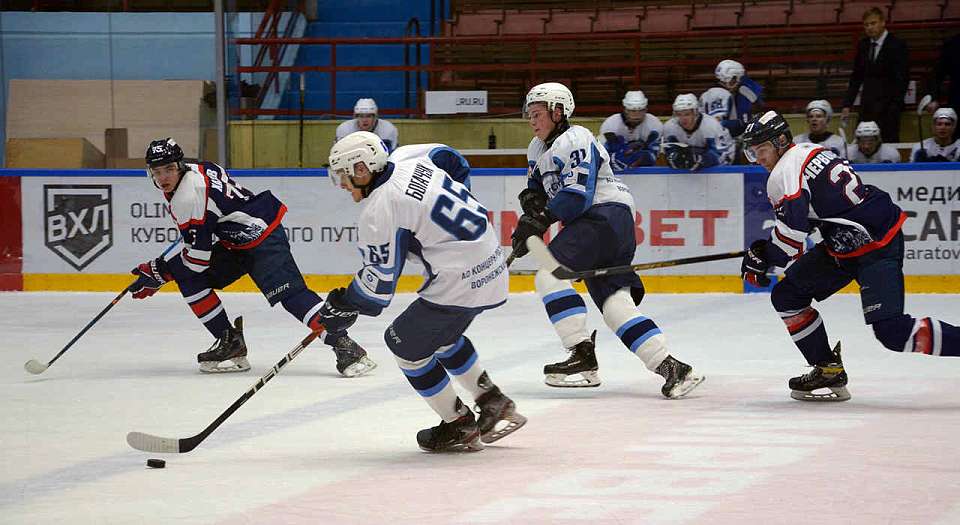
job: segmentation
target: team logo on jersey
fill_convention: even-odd
[[[110,185],[44,185],[44,221],[45,245],[79,272],[112,246],[112,202]]]

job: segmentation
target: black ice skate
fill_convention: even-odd
[[[789,386],[792,398],[805,401],[844,401],[849,400],[851,396],[846,388],[848,378],[843,366],[840,354],[842,349],[839,341],[833,349],[834,361],[814,365],[811,371],[801,376],[789,379]]]
[[[477,398],[476,403],[479,412],[478,425],[481,435],[482,442],[486,444],[492,443],[514,432],[520,428],[527,422],[527,418],[517,413],[515,403],[508,397],[501,392],[499,388],[491,383],[485,371],[478,380],[481,387],[489,390]]]
[[[704,381],[705,377],[693,370],[691,366],[677,360],[671,356],[667,356],[661,364],[656,368],[655,372],[665,378],[665,382],[661,390],[662,394],[666,397],[672,399],[680,398],[688,393]]]
[[[336,367],[339,373],[346,377],[356,377],[364,375],[376,368],[378,365],[367,356],[367,352],[358,343],[353,340],[347,334],[338,337],[331,346],[332,350],[336,353]]]
[[[480,439],[480,432],[473,414],[463,406],[462,402],[458,398],[457,403],[457,410],[463,415],[452,422],[441,421],[438,426],[422,430],[417,433],[418,444],[421,449],[428,452],[473,452],[482,450],[484,446]]]
[[[200,366],[200,371],[206,373],[243,372],[250,369],[250,364],[246,358],[247,350],[244,339],[242,317],[235,318],[234,327],[225,330],[223,336],[213,344],[208,351],[198,354],[197,358]]]
[[[565,361],[544,365],[545,381],[547,385],[557,387],[596,387],[600,385],[600,380],[598,374],[598,365],[595,354],[595,344],[596,330],[588,341],[584,341],[569,349],[570,355]]]

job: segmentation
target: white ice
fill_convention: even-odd
[[[430,455],[416,448],[415,432],[440,421],[407,383],[381,339],[385,327],[414,297],[402,294],[380,318],[362,318],[351,332],[380,365],[371,376],[347,380],[335,373],[333,352],[315,342],[194,451],[183,455],[152,455],[130,449],[124,441],[129,430],[182,438],[199,432],[306,335],[304,327],[256,294],[221,294],[229,313],[243,316],[253,370],[244,374],[200,375],[194,357],[212,342],[177,294],[164,293],[143,302],[125,298],[44,374],[31,377],[22,367],[29,358],[47,361],[114,296],[100,293],[0,293],[0,353],[5,364],[0,370],[0,523],[387,523],[816,523],[960,524],[960,359],[904,355],[884,350],[863,323],[857,295],[839,295],[819,305],[832,341],[842,339],[852,401],[844,403],[806,403],[789,399],[786,380],[807,370],[765,295],[648,295],[641,308],[663,328],[675,356],[700,368],[708,380],[687,399],[671,401],[659,396],[660,380],[623,348],[591,308],[589,324],[598,329],[601,387],[594,389],[554,389],[543,384],[541,366],[565,357],[535,294],[517,294],[503,307],[480,316],[468,332],[491,376],[530,419],[527,427],[480,452],[467,455]],[[960,323],[960,295],[910,295],[907,311]],[[168,467],[157,471],[144,466],[148,457],[163,457]]]

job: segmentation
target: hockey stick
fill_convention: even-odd
[[[928,94],[923,97],[920,101],[917,106],[917,115],[920,149],[923,149],[923,143],[924,139],[923,134],[922,115],[927,106],[929,105],[932,100],[932,96]]]
[[[200,433],[187,438],[167,438],[139,432],[129,432],[126,437],[127,442],[132,448],[146,452],[163,453],[185,453],[193,450],[260,389],[275,376],[304,349],[325,330],[322,325],[317,329],[311,332],[239,398]]]
[[[91,321],[72,339],[68,342],[66,346],[47,363],[45,364],[34,359],[30,360],[24,364],[25,370],[32,374],[41,374],[50,366],[62,355],[101,318],[120,301],[136,282],[134,281],[121,292]],[[180,241],[179,237],[162,253],[160,257],[165,257]]]
[[[50,361],[45,364],[35,359],[31,359],[24,364],[25,371],[35,375],[42,373],[58,359],[81,337],[124,297],[134,284],[133,282],[122,291],[95,317],[78,333],[64,346],[62,350],[53,357]]]
[[[528,248],[546,269],[550,270],[553,276],[561,280],[583,279],[616,274],[631,273],[644,270],[713,261],[743,257],[746,251],[731,252],[701,256],[630,265],[626,265],[582,271],[575,271],[565,267],[557,261],[549,251],[543,241],[531,236],[527,241]]]

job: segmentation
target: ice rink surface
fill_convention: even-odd
[[[201,375],[194,357],[210,345],[209,336],[176,294],[159,294],[144,302],[125,298],[43,375],[31,376],[22,367],[30,357],[46,362],[114,296],[101,293],[4,293],[0,295],[0,354],[3,358],[0,441],[0,523],[192,523],[415,524],[446,523],[673,523],[958,524],[960,515],[960,360],[898,354],[883,349],[863,324],[857,295],[839,295],[820,305],[831,340],[842,339],[852,401],[844,403],[807,403],[790,400],[786,380],[808,370],[764,294],[648,295],[641,310],[660,324],[675,355],[701,370],[708,379],[685,400],[665,400],[659,393],[661,382],[619,343],[591,308],[589,323],[597,329],[601,384],[597,389],[554,389],[543,384],[542,365],[565,357],[535,294],[514,294],[505,306],[480,316],[468,332],[491,376],[529,418],[527,427],[476,454],[430,455],[416,448],[415,432],[440,421],[406,382],[381,338],[387,325],[414,297],[401,294],[380,318],[362,318],[350,332],[380,365],[369,377],[346,379],[336,373],[333,353],[319,342],[310,347],[195,450],[183,455],[146,454],[128,448],[124,435],[134,430],[177,438],[197,434],[307,334],[282,308],[270,309],[258,294],[221,294],[230,315],[243,315],[253,371],[241,374]],[[960,323],[960,295],[910,295],[907,311]],[[165,470],[147,469],[149,456],[167,460]]]

